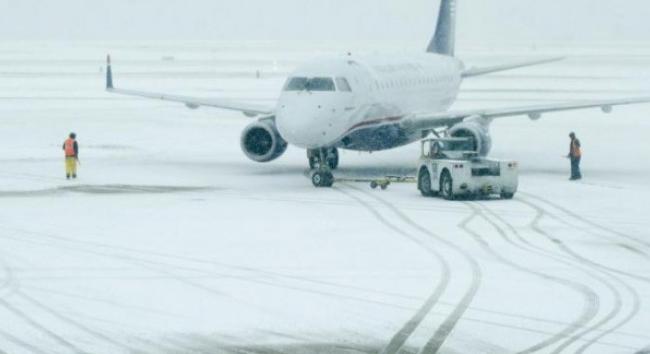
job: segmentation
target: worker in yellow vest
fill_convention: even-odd
[[[570,151],[568,157],[571,162],[571,176],[570,180],[580,180],[582,177],[580,168],[580,164],[582,155],[581,148],[581,144],[579,139],[577,139],[575,132],[571,132],[569,136],[571,140],[570,145]]]
[[[69,138],[64,141],[63,145],[63,149],[65,153],[65,159],[66,179],[77,178],[77,167],[79,152],[79,147],[77,142],[75,133],[70,133]]]

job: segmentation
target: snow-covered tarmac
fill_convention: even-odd
[[[650,185],[650,106],[624,107],[607,116],[596,110],[550,115],[535,123],[523,118],[506,118],[493,124],[494,156],[519,159],[522,169],[520,192],[514,200],[451,202],[422,198],[413,185],[395,185],[386,191],[372,191],[364,184],[342,183],[330,190],[314,189],[305,177],[306,153],[292,147],[280,160],[267,164],[250,163],[239,149],[239,133],[251,120],[236,113],[207,109],[192,111],[176,104],[112,96],[103,92],[103,56],[112,52],[117,86],[199,95],[274,100],[287,72],[302,60],[327,52],[326,47],[295,49],[294,43],[194,43],[29,43],[2,43],[0,56],[0,353],[650,353]],[[509,106],[563,100],[650,95],[650,49],[632,45],[538,50],[469,48],[464,54],[470,64],[492,64],[492,53],[501,61],[519,60],[519,55],[574,54],[564,62],[467,81],[457,108]],[[340,176],[368,177],[412,172],[419,145],[372,155],[342,151]],[[65,181],[61,143],[71,130],[78,133],[81,147],[80,180]],[[584,144],[583,183],[568,182],[568,132],[575,130]]]

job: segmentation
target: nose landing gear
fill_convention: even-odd
[[[310,169],[315,169],[320,167],[322,161],[326,161],[326,165],[332,170],[337,169],[339,164],[339,154],[337,148],[327,148],[325,149],[307,150],[307,155],[309,163]]]
[[[339,160],[337,148],[324,148],[326,149],[308,150],[308,154],[309,164],[312,171],[311,179],[314,186],[320,188],[331,188],[334,182],[334,177],[331,170],[337,168]]]
[[[318,188],[328,188],[333,186],[334,181],[334,177],[330,170],[325,171],[323,170],[317,170],[312,173],[312,177],[311,177],[313,185]]]

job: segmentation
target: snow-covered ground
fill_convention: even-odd
[[[358,353],[644,353],[650,351],[650,221],[648,217],[650,194],[650,106],[624,107],[607,116],[596,110],[549,115],[536,123],[523,118],[508,118],[493,123],[494,156],[519,159],[522,167],[521,189],[514,201],[449,202],[421,197],[413,185],[394,185],[387,191],[372,191],[364,184],[342,183],[330,190],[314,189],[305,175],[305,152],[291,147],[281,159],[265,165],[248,161],[239,148],[239,133],[251,121],[236,113],[205,109],[192,111],[175,104],[113,96],[103,93],[103,59],[108,50],[113,54],[116,85],[194,95],[245,98],[262,102],[274,100],[287,72],[302,60],[328,53],[327,47],[292,43],[2,43],[0,51],[0,353]],[[629,44],[577,48],[473,47],[461,54],[472,64],[486,64],[548,54],[573,54],[564,62],[466,81],[457,108],[491,107],[577,99],[650,95],[650,47]],[[369,154],[342,152],[341,175],[366,177],[412,172],[419,148],[415,145],[388,152]],[[78,134],[81,147],[80,180],[65,181],[61,143],[71,130]],[[583,183],[568,182],[568,133],[574,129],[584,144]]]

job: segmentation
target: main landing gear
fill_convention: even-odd
[[[334,177],[331,171],[337,168],[339,163],[339,159],[338,150],[335,148],[323,148],[325,149],[312,150],[308,150],[307,154],[309,160],[309,164],[312,171],[311,178],[312,182],[315,187],[324,188],[332,187],[334,181]]]

